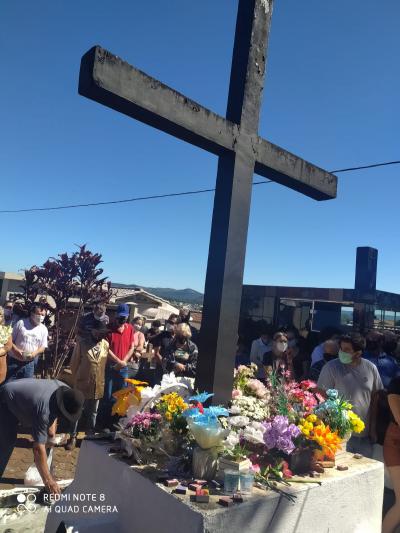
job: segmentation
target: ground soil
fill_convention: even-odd
[[[17,443],[4,475],[0,480],[0,489],[11,489],[24,483],[24,476],[26,471],[33,462],[32,439],[30,435],[22,434],[18,436]],[[73,479],[74,477],[77,460],[79,452],[79,447],[72,451],[68,451],[63,447],[56,447],[54,450],[53,466],[56,479]]]

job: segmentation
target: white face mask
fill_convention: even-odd
[[[286,342],[280,341],[276,343],[276,348],[278,352],[282,353],[286,351],[288,347],[288,343]]]
[[[31,314],[32,320],[36,325],[43,323],[45,317],[43,315],[39,315],[33,314],[32,316]]]

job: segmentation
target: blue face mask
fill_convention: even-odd
[[[352,354],[340,350],[338,355],[339,357],[339,359],[342,363],[347,365],[352,363],[353,362],[353,358]]]

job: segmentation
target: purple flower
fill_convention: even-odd
[[[301,433],[297,426],[293,424],[289,424],[288,418],[285,416],[278,415],[270,421],[263,424],[265,428],[264,437],[264,441],[265,445],[269,450],[276,449],[288,454],[292,453],[295,448],[293,441]]]

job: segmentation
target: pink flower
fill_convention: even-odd
[[[242,396],[242,394],[240,390],[236,389],[235,388],[232,392],[232,399],[238,398],[238,397]]]
[[[308,390],[311,389],[315,389],[317,386],[318,385],[314,382],[310,380],[304,380],[300,382],[300,386],[304,389]]]
[[[251,469],[253,473],[258,474],[261,472],[261,469],[259,464],[254,463],[251,465]]]

